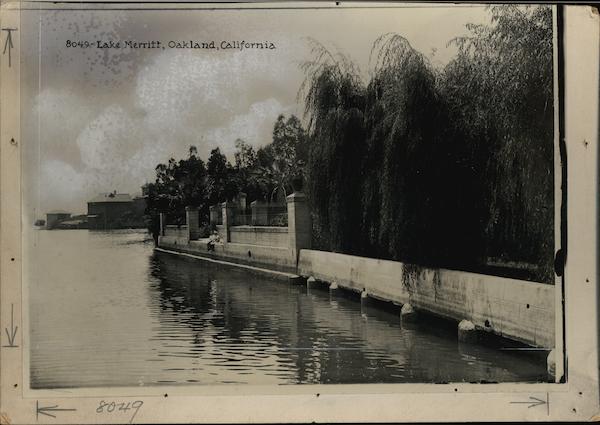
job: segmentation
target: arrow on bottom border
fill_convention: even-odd
[[[530,396],[528,401],[511,401],[510,404],[525,404],[529,405],[526,407],[530,408],[542,405],[547,405],[548,415],[549,413],[549,396],[547,392],[546,396],[546,400],[540,399],[536,397]]]
[[[71,409],[61,408],[60,409],[58,405],[53,406],[41,407],[39,405],[39,401],[36,400],[36,420],[38,420],[40,414],[54,418],[57,416],[51,413],[62,411],[76,411],[76,409]]]

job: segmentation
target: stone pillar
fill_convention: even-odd
[[[306,281],[306,279],[301,276],[296,275],[292,275],[288,277],[288,281],[289,283],[298,285],[299,284],[304,284]]]
[[[404,303],[401,309],[401,317],[402,321],[411,322],[417,320],[417,313],[414,309],[409,303]]]
[[[213,205],[209,207],[209,215],[210,225],[214,225],[218,224],[219,212],[219,205]]]
[[[184,208],[186,212],[187,236],[188,241],[195,240],[199,239],[200,235],[199,215],[199,211],[198,207],[188,206]]]
[[[165,213],[159,213],[159,228],[160,226],[159,232],[160,236],[164,236],[165,235],[166,217]]]
[[[300,192],[296,192],[286,197],[287,203],[288,225],[288,234],[290,253],[294,261],[297,263],[299,253],[301,249],[311,249],[312,227],[310,213],[306,196]]]
[[[258,201],[256,200],[252,202],[251,202],[250,206],[251,210],[251,223],[249,223],[253,226],[256,226],[257,224],[257,205]]]
[[[222,208],[222,223],[224,227],[225,231],[225,237],[223,242],[225,243],[230,242],[230,228],[233,224],[233,206],[231,202],[224,202],[221,204]]]
[[[314,287],[317,282],[317,280],[312,276],[311,276],[306,280],[306,284],[307,294],[310,294],[311,289]]]
[[[243,215],[241,222],[243,224],[248,224],[246,217],[247,215],[247,194],[243,192],[239,192],[238,194],[238,198],[239,214]]]
[[[332,302],[338,294],[339,292],[339,287],[337,283],[337,282],[334,281],[329,284],[329,301]],[[362,307],[362,301],[361,303],[361,309]]]
[[[458,340],[461,342],[472,343],[476,343],[478,340],[478,332],[475,326],[471,321],[465,320],[461,320],[458,325]]]

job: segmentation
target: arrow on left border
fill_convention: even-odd
[[[5,331],[8,339],[8,345],[4,345],[4,347],[10,347],[14,348],[19,346],[15,344],[15,340],[18,329],[18,326],[14,326],[14,304],[11,303],[11,323],[10,332],[9,329],[5,327]]]
[[[61,408],[57,405],[44,407],[40,407],[39,405],[39,401],[36,400],[36,420],[38,420],[40,414],[54,418],[57,416],[52,413],[63,411],[76,411],[76,409],[71,409]]]

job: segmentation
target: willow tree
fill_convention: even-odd
[[[379,37],[374,43],[371,56],[372,74],[368,90],[368,103],[366,119],[369,134],[363,174],[366,178],[363,187],[363,226],[373,250],[394,259],[423,262],[425,257],[434,262],[436,248],[439,243],[434,236],[435,222],[433,204],[439,178],[436,165],[438,136],[439,116],[438,98],[435,90],[436,74],[424,56],[412,48],[407,40],[398,34],[389,33]]]
[[[504,5],[491,7],[491,25],[469,25],[470,35],[452,41],[458,46],[458,56],[446,67],[440,89],[447,102],[454,126],[463,137],[463,142],[473,154],[474,163],[483,164],[485,168],[480,176],[487,186],[486,201],[488,209],[482,231],[486,240],[485,255],[507,261],[529,262],[541,266],[540,279],[552,280],[553,232],[553,113],[553,46],[552,12],[549,6],[526,6]]]
[[[458,49],[456,57],[442,69],[436,69],[399,34],[385,34],[376,40],[371,51],[371,70],[368,83],[364,84],[356,67],[348,57],[339,52],[333,53],[314,41],[312,47],[314,59],[303,64],[305,76],[300,92],[304,99],[309,135],[308,185],[313,216],[313,240],[318,248],[421,264],[488,272],[490,259],[506,263],[532,263],[539,266],[532,278],[551,281],[553,240],[553,159],[552,19],[550,7],[521,7],[504,5],[491,7],[491,24],[468,25],[469,35],[452,41]]]
[[[308,123],[309,148],[307,170],[307,183],[312,209],[315,245],[323,249],[338,251],[354,252],[359,249],[361,200],[360,193],[361,178],[360,173],[365,137],[364,124],[365,90],[356,67],[348,57],[339,52],[333,53],[314,40],[310,40],[314,60],[304,62],[301,66],[306,76],[298,94],[304,97],[305,113]]]

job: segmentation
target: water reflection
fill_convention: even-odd
[[[472,349],[456,341],[454,329],[414,324],[402,325],[397,311],[391,312],[346,296],[340,291],[330,291],[316,287],[294,286],[250,275],[242,269],[227,269],[158,253],[152,259],[152,275],[159,282],[155,287],[160,293],[161,314],[166,321],[178,320],[198,335],[198,350],[219,358],[219,364],[236,363],[228,369],[243,372],[251,372],[256,366],[255,355],[274,356],[277,368],[264,367],[267,374],[279,377],[287,383],[425,382],[533,380],[543,379],[545,368],[528,359],[480,347]],[[464,350],[471,350],[471,355],[464,355]]]
[[[524,355],[457,343],[455,328],[437,324],[401,324],[398,310],[385,310],[338,290],[289,284],[252,274],[242,269],[225,267],[153,251],[143,234],[104,233],[95,234],[84,231],[40,232],[36,279],[32,279],[32,315],[31,386],[39,388],[100,385],[125,385],[250,383],[254,384],[521,381],[537,381],[545,378],[545,362]],[[57,258],[74,258],[78,261],[56,273]],[[59,308],[47,309],[39,307],[44,303]]]

